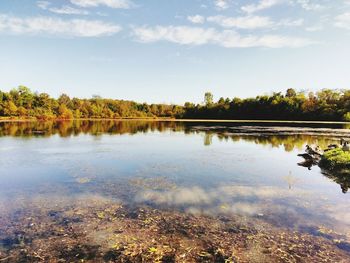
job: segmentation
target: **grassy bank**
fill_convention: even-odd
[[[350,169],[350,152],[343,151],[342,149],[335,149],[327,152],[323,155],[320,164],[321,167],[330,170],[339,170]]]

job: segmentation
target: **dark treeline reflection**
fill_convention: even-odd
[[[231,141],[233,142],[242,140],[256,144],[269,146],[274,148],[283,147],[286,152],[290,152],[296,149],[303,150],[305,145],[307,144],[311,145],[316,144],[322,148],[326,148],[330,143],[334,142],[334,139],[330,139],[323,136],[319,137],[312,135],[280,135],[282,136],[274,135],[263,136],[249,135],[233,134],[227,135],[219,133],[215,133],[206,131],[204,137],[204,145],[209,146],[211,145],[215,136],[220,141]]]
[[[99,136],[104,134],[115,135],[130,135],[139,133],[162,132],[170,131],[175,132],[179,132],[190,135],[197,135],[198,138],[203,140],[203,145],[209,147],[214,143],[231,143],[243,141],[273,148],[281,148],[288,152],[295,150],[303,152],[306,144],[319,146],[324,149],[330,144],[335,142],[339,139],[332,137],[332,131],[326,136],[320,136],[316,134],[304,134],[296,133],[292,135],[287,135],[278,133],[274,134],[249,134],[235,133],[231,130],[233,123],[226,126],[214,125],[206,123],[200,123],[204,126],[197,126],[198,123],[179,122],[167,121],[125,120],[102,120],[98,121],[86,120],[77,120],[73,121],[17,122],[0,122],[0,137],[8,136],[28,138],[41,137],[49,137],[55,135],[62,137],[78,136],[84,134],[95,136]],[[323,174],[337,183],[341,186],[342,192],[346,193],[350,186],[350,180],[348,176],[348,172],[336,174],[332,172],[321,170]],[[243,127],[254,127],[254,123],[249,126]],[[299,127],[293,127],[297,132]],[[209,126],[213,130],[206,130]],[[346,129],[348,127],[341,127]],[[240,124],[234,124],[236,126]]]
[[[51,136],[57,134],[62,137],[77,136],[81,134],[97,135],[106,134],[131,134],[153,132],[157,131],[162,132],[166,130],[180,131],[184,130],[183,126],[178,123],[172,122],[142,121],[131,120],[127,121],[107,120],[101,121],[81,120],[71,121],[56,121],[34,122],[6,122],[0,123],[0,136],[32,137]]]
[[[341,190],[344,194],[348,192],[350,187],[350,181],[349,172],[348,170],[340,171],[335,171],[337,172],[332,171],[322,170],[322,174],[332,180],[339,185],[340,185]]]
[[[110,120],[97,121],[85,120],[77,120],[73,121],[56,121],[34,122],[0,122],[0,137],[5,136],[24,137],[28,138],[33,137],[48,137],[54,135],[58,135],[61,137],[77,136],[82,134],[86,134],[94,136],[105,134],[115,135],[170,131],[177,132],[181,132],[187,134],[193,134],[204,135],[203,144],[209,147],[213,142],[213,137],[220,141],[229,141],[233,142],[242,140],[261,145],[267,145],[273,147],[283,147],[288,152],[297,149],[302,150],[305,144],[316,144],[321,147],[325,147],[334,141],[334,140],[326,136],[304,135],[300,134],[288,135],[263,135],[259,136],[255,134],[248,135],[236,134],[232,133],[228,134],[223,131],[211,131],[198,129],[194,129],[193,124],[184,122],[175,122],[131,120],[126,121]]]

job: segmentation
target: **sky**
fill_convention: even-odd
[[[125,99],[153,103],[168,103],[201,102],[206,91],[212,92],[215,100],[221,97],[251,97],[292,88],[303,91],[315,91],[326,88],[345,89],[350,88],[350,0],[66,0],[49,0],[45,1],[23,0],[0,0],[0,90],[7,91],[20,85],[25,85],[34,91],[45,92],[57,98],[62,92],[74,97],[89,98],[95,94],[106,98]]]

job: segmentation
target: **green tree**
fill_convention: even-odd
[[[34,95],[29,88],[28,88],[24,86],[19,86],[18,89],[18,91],[20,103],[17,104],[20,106],[22,106],[28,109],[29,108],[31,108],[34,100]]]
[[[295,90],[291,88],[287,89],[286,93],[286,97],[291,98],[297,97],[296,96],[297,94]]]
[[[209,106],[213,104],[213,94],[210,92],[206,92],[204,96],[204,102],[206,106]]]

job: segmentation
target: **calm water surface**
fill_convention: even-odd
[[[341,234],[343,241],[347,243],[350,239],[350,195],[346,192],[350,186],[350,179],[327,176],[316,166],[308,168],[297,165],[302,161],[296,154],[303,152],[306,144],[325,146],[339,139],[338,132],[344,137],[350,136],[350,130],[340,125],[318,125],[310,127],[299,125],[271,124],[220,124],[167,122],[117,121],[85,121],[81,122],[37,123],[0,123],[0,212],[10,214],[22,209],[30,210],[35,203],[45,206],[55,205],[84,197],[87,203],[92,198],[100,198],[134,206],[144,204],[159,209],[181,211],[191,214],[212,216],[223,215],[241,215],[248,218],[256,218],[275,226],[318,235],[317,229],[322,227]],[[258,135],[255,130],[263,125],[268,131]]]

